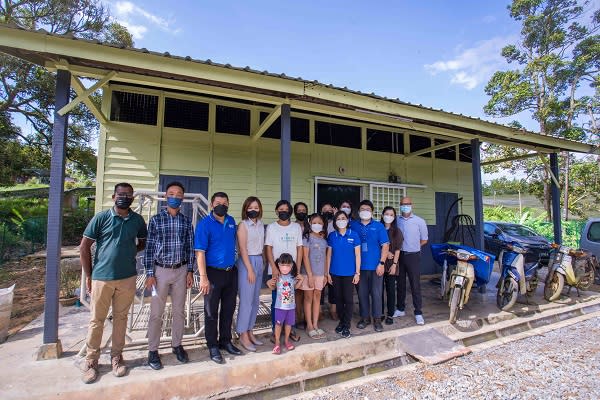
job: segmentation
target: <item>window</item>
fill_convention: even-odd
[[[309,143],[309,120],[301,118],[291,117],[291,141]],[[276,121],[275,120],[262,136],[262,137],[276,139],[280,139],[281,135],[281,116]],[[268,117],[269,113],[265,112],[260,112],[259,118],[261,123]]]
[[[118,91],[112,91],[110,120],[114,121],[150,125],[157,125],[158,101],[158,96],[152,95]]]
[[[208,131],[209,110],[209,106],[207,103],[171,98],[167,97],[165,100],[165,105],[164,126],[167,127],[196,130],[204,131]]]
[[[452,146],[442,149],[436,150],[435,153],[435,158],[438,159],[442,159],[454,161],[456,160],[456,146]],[[440,139],[434,139],[434,144],[437,145],[448,143],[449,141],[444,140]]]
[[[361,127],[344,125],[320,121],[315,121],[315,143],[320,144],[331,145],[335,146],[361,149]]]
[[[471,163],[472,161],[472,154],[471,145],[469,144],[459,144],[459,161]]]
[[[593,222],[590,226],[588,231],[587,238],[589,240],[595,242],[600,242],[600,222]]]
[[[404,135],[401,133],[377,130],[371,129],[367,129],[367,150],[395,153],[398,154],[404,154]]]
[[[409,136],[410,152],[414,152],[431,147],[431,139],[427,137],[412,135]],[[420,157],[426,157],[430,158],[432,153],[428,152],[430,153],[421,154]]]
[[[216,131],[222,133],[226,133],[240,135],[250,135],[250,110],[232,107],[217,105],[216,110]]]

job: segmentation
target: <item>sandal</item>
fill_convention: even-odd
[[[320,335],[318,331],[316,330],[310,330],[308,333],[309,337],[313,339],[319,339],[320,337]]]
[[[272,354],[276,354],[277,355],[281,354],[281,347],[278,345],[277,345],[273,348],[272,353]]]
[[[288,342],[284,344],[286,345],[285,346],[288,351],[291,351],[295,349],[295,346],[292,344]]]
[[[296,342],[300,341],[300,336],[295,332],[291,332],[289,338],[290,336],[290,339]]]
[[[316,330],[320,338],[325,338],[326,336],[326,334],[324,330],[320,328],[319,328]]]

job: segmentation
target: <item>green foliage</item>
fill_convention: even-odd
[[[528,184],[526,180],[522,179],[509,179],[505,177],[500,177],[502,178],[493,179],[488,183],[484,183],[482,186],[482,191],[484,196],[500,195],[511,194],[518,194],[519,192],[523,194],[528,193]]]

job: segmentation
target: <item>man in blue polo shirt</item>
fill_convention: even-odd
[[[384,264],[387,257],[389,245],[389,239],[384,226],[381,222],[372,219],[374,207],[370,200],[362,200],[359,205],[359,220],[353,220],[350,225],[352,230],[358,233],[361,239],[361,265],[360,280],[358,286],[360,318],[356,328],[363,329],[371,323],[372,316],[375,331],[379,332],[384,329],[380,319],[383,314],[382,299]]]
[[[225,363],[219,349],[224,350],[233,355],[242,355],[241,351],[231,343],[232,336],[231,331],[238,287],[237,272],[235,266],[236,224],[233,217],[227,214],[229,203],[228,195],[223,192],[216,192],[211,198],[211,212],[199,222],[196,228],[194,245],[200,279],[200,293],[204,295],[205,335],[211,360],[219,364]]]

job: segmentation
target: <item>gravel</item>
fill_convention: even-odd
[[[402,371],[394,376],[357,386],[342,389],[335,386],[318,390],[313,398],[321,400],[354,399],[359,400],[402,399],[594,399],[600,399],[600,317],[589,320],[532,337],[477,352],[440,365],[431,366],[420,364],[415,369]]]

